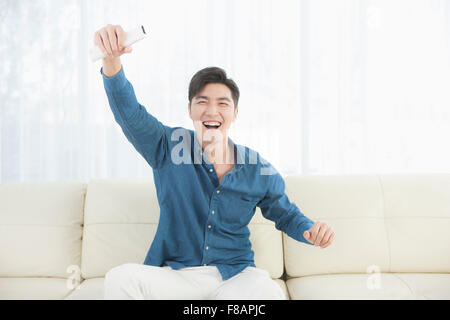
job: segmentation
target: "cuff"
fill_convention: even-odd
[[[121,68],[119,72],[115,75],[111,77],[108,77],[103,74],[103,67],[101,67],[100,72],[103,78],[104,85],[106,90],[115,90],[123,88],[126,84],[127,80],[124,73],[123,66],[121,66]]]

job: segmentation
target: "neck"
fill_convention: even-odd
[[[223,139],[216,141],[215,140],[211,141],[201,140],[201,136],[197,135],[198,142],[202,146],[202,150],[205,154],[210,162],[215,165],[226,164],[234,164],[234,151],[230,146],[228,142],[228,136],[225,136]]]

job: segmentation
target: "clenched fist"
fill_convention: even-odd
[[[320,246],[322,249],[328,247],[332,242],[334,238],[335,234],[329,226],[322,222],[317,221],[311,228],[303,233],[303,237],[311,243],[316,246]]]
[[[130,46],[124,47],[124,45],[126,34],[123,29],[120,25],[113,25],[109,24],[95,32],[94,39],[94,44],[98,46],[106,55],[105,59],[110,58],[116,58],[120,56],[125,53],[129,53],[133,50]]]

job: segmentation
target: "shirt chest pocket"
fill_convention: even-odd
[[[226,209],[226,213],[224,217],[223,216],[223,221],[228,224],[242,227],[248,224],[252,218],[255,211],[255,208],[258,201],[257,199],[253,199],[249,197],[235,197],[237,198],[231,199]]]

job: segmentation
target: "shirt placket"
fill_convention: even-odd
[[[219,202],[224,181],[225,183],[226,176],[223,177],[222,183],[217,186],[213,191],[211,198],[208,217],[206,222],[205,229],[205,241],[203,247],[203,256],[202,263],[205,267],[208,264],[207,261],[211,261],[211,253],[214,234],[213,234],[217,219],[216,219],[218,212],[218,204]],[[214,169],[213,165],[206,165],[207,170],[209,174],[214,175],[216,180],[218,181],[216,173]]]

